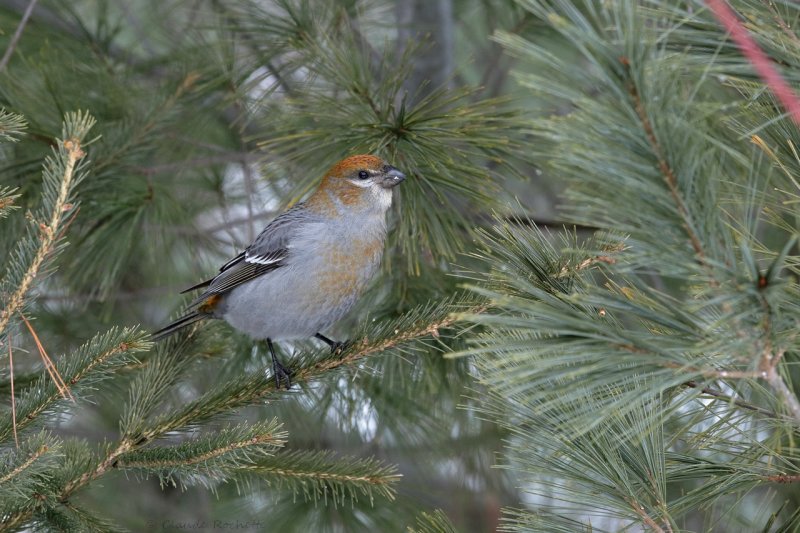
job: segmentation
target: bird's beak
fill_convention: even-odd
[[[383,188],[389,189],[394,187],[403,181],[407,177],[403,173],[396,168],[388,165],[384,169],[384,175],[380,183]]]

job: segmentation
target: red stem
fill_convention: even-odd
[[[788,84],[774,67],[772,61],[761,49],[747,30],[742,24],[733,10],[725,0],[705,0],[707,5],[720,22],[724,26],[750,63],[790,115],[796,124],[800,125],[800,101]]]

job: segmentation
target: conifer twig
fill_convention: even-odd
[[[800,482],[800,474],[795,475],[781,474],[765,476],[766,480],[771,482],[784,484]]]
[[[38,274],[41,267],[59,237],[59,228],[63,211],[68,209],[67,201],[76,164],[85,154],[81,148],[80,142],[76,139],[67,139],[62,143],[67,153],[67,163],[62,178],[58,196],[53,206],[53,210],[49,222],[40,224],[41,234],[41,242],[34,258],[25,273],[20,284],[8,300],[8,304],[0,312],[0,334],[5,330],[11,318],[20,308],[24,302],[24,298]]]
[[[206,462],[234,451],[258,445],[266,445],[281,446],[286,442],[285,435],[278,432],[273,432],[267,434],[257,435],[244,440],[229,443],[226,445],[213,449],[192,457],[179,460],[174,459],[146,461],[148,460],[130,460],[120,459],[111,466],[122,468],[165,468],[192,465]]]
[[[787,24],[780,16],[776,9],[774,4],[772,0],[762,0],[762,4],[769,10],[773,17],[773,19],[778,25],[786,36],[793,41],[795,45],[800,44],[800,40],[793,30]]]
[[[774,392],[784,403],[789,412],[794,418],[796,422],[800,422],[800,403],[794,391],[790,390],[780,373],[778,371],[778,366],[784,355],[785,350],[781,348],[775,348],[771,340],[772,328],[772,322],[770,318],[769,302],[762,295],[762,303],[765,313],[763,324],[765,342],[760,356],[759,365],[760,376],[764,379]]]
[[[72,386],[75,386],[91,372],[101,365],[106,363],[115,356],[130,350],[138,348],[136,345],[125,342],[113,346],[94,357],[91,362],[71,376],[68,383]],[[20,419],[18,426],[16,424],[14,429],[21,429],[34,422],[35,419],[58,399],[62,395],[55,393],[48,396],[39,403],[25,416]],[[5,434],[0,436],[4,438]]]
[[[24,29],[38,1],[39,0],[30,0],[30,1],[5,52],[3,56],[0,60],[0,72],[2,72],[6,67],[20,39]]]
[[[400,478],[400,474],[385,476],[358,476],[326,472],[314,472],[282,467],[268,467],[261,465],[248,465],[241,468],[242,471],[253,471],[261,473],[268,472],[281,476],[312,479],[319,480],[335,480],[345,482],[362,482],[374,485],[385,485]]]
[[[765,379],[776,394],[783,400],[786,407],[796,421],[800,422],[800,402],[794,393],[787,385],[777,370],[777,365],[770,365],[766,373]]]
[[[699,389],[701,393],[733,404],[744,409],[752,411],[773,418],[780,418],[780,415],[771,411],[726,394],[721,391],[705,386],[699,385],[694,379],[684,383],[684,386],[691,388]]]
[[[39,448],[32,453],[25,461],[0,479],[0,485],[4,484],[24,471],[48,450],[48,446],[46,444],[42,444]]]
[[[658,533],[666,533],[664,529],[655,521],[651,518],[645,510],[643,506],[633,498],[629,498],[628,502],[636,513],[638,515],[641,517],[643,523],[654,531]],[[670,527],[669,531],[672,531]]]
[[[684,200],[678,187],[678,178],[667,160],[663,149],[657,138],[651,121],[635,85],[630,83],[628,90],[634,104],[635,109],[652,150],[658,161],[658,167],[670,192],[690,241],[698,260],[704,267],[709,268],[709,266],[703,246],[691,223],[691,216]],[[712,284],[717,285],[716,281],[712,279]]]

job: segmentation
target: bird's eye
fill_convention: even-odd
[[[359,171],[358,176],[359,179],[364,180],[368,178],[369,176],[368,172],[367,172],[363,170],[361,171]]]

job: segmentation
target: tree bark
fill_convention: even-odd
[[[454,66],[453,52],[454,48],[454,25],[452,0],[396,0],[396,16],[398,24],[398,55],[405,53],[409,46],[418,47],[414,51],[413,69],[406,82],[409,99],[416,102],[438,88],[451,85]]]

